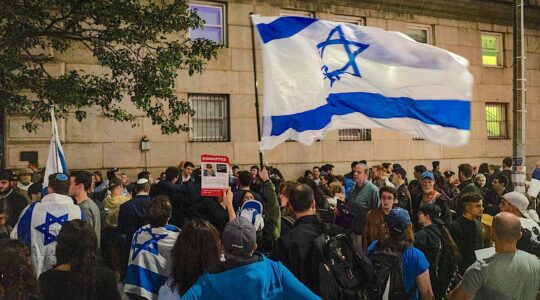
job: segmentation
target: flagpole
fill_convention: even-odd
[[[58,147],[56,139],[56,122],[54,109],[54,105],[52,105],[50,111],[51,118],[52,132],[52,137],[54,141],[55,153],[54,152],[55,168],[55,173],[58,173],[59,168],[58,167]]]
[[[253,61],[253,72],[254,82],[255,100],[256,118],[257,126],[258,142],[261,142],[261,127],[260,120],[259,105],[258,86],[257,71],[256,62],[257,64],[256,57],[255,39],[254,34],[254,25],[251,17],[254,13],[250,11],[249,15],[251,26],[252,53]],[[263,153],[259,148],[259,164],[262,170],[263,164]]]

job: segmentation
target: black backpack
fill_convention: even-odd
[[[460,279],[457,262],[454,261],[451,252],[450,247],[444,238],[437,232],[429,227],[425,228],[435,234],[439,239],[439,245],[435,259],[432,265],[430,265],[430,277],[435,278],[432,283],[433,291],[435,295],[440,297],[447,296],[452,289],[459,283]]]
[[[410,291],[406,291],[402,281],[403,265],[402,253],[396,250],[390,249],[377,249],[377,244],[374,250],[368,255],[375,271],[375,279],[372,286],[368,290],[369,298],[373,300],[389,299],[390,300],[408,300],[416,291],[416,284],[414,284]]]
[[[331,225],[325,223],[325,229],[323,233],[314,240],[314,245],[312,248],[313,267],[319,269],[314,273],[318,275],[318,294],[324,299],[360,299],[362,292],[370,286],[373,279],[374,272],[370,260],[362,253],[358,253],[354,248],[350,238],[347,234],[343,233],[332,236],[331,231]]]

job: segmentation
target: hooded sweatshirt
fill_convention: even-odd
[[[126,196],[125,196],[121,194],[114,197],[110,196],[109,194],[103,203],[103,205],[106,211],[106,225],[109,227],[117,227],[118,223],[118,218],[120,206],[121,205],[129,200],[130,199]]]
[[[211,268],[218,269],[217,273],[204,273],[191,288],[183,295],[181,299],[296,299],[320,299],[296,278],[282,263],[273,261],[261,254],[255,253],[253,261],[243,265],[233,264],[229,262],[222,268]]]

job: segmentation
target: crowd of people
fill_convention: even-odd
[[[512,182],[512,158],[504,158],[501,167],[485,164],[475,167],[463,162],[456,170],[440,170],[439,161],[433,161],[431,171],[424,165],[415,165],[412,177],[398,162],[370,166],[366,161],[352,161],[350,173],[338,175],[330,163],[314,167],[295,180],[286,180],[277,168],[252,166],[248,171],[232,166],[229,185],[220,197],[201,197],[201,169],[190,162],[181,162],[178,167],[169,167],[156,178],[148,171],[141,171],[133,182],[119,169],[109,169],[103,177],[101,172],[74,171],[68,174],[56,173],[48,176],[48,186],[43,186],[43,174],[34,162],[16,174],[10,170],[0,170],[0,299],[337,299],[535,299],[540,289],[540,230],[536,198],[515,191]],[[540,177],[540,162],[532,176]]]

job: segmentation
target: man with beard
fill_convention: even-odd
[[[26,207],[27,203],[26,199],[20,194],[15,192],[13,188],[11,187],[10,182],[13,176],[12,172],[4,169],[0,171],[0,199],[6,199],[8,207],[9,213],[9,218],[7,222],[8,226],[14,227],[18,220],[19,216],[24,208]]]

